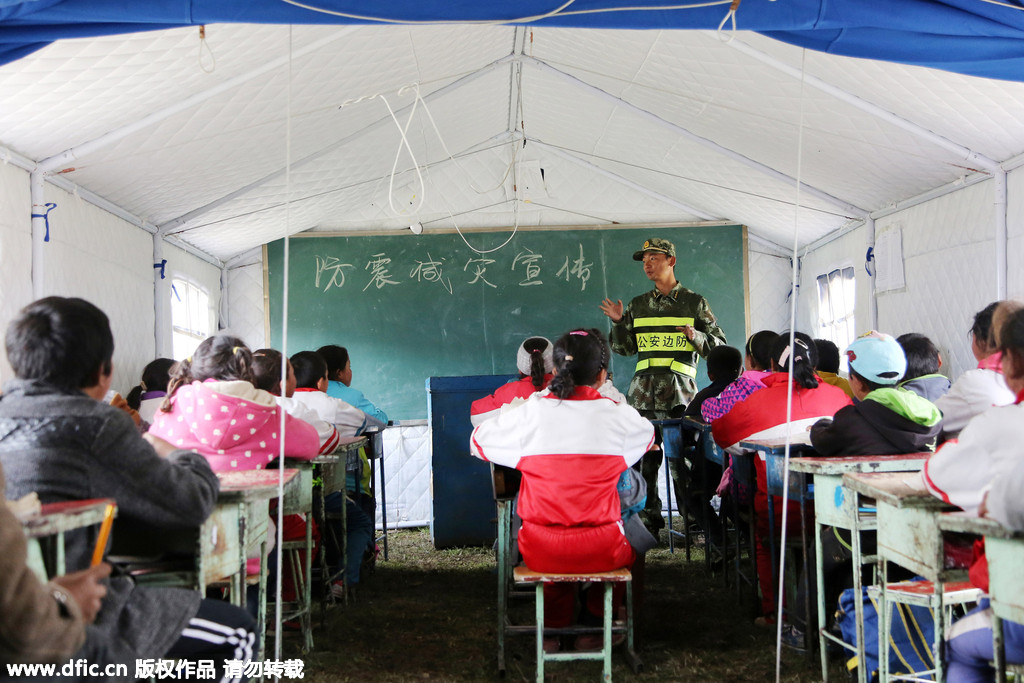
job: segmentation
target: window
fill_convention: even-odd
[[[854,267],[850,266],[832,271],[827,274],[817,277],[818,294],[819,300],[818,337],[831,340],[842,351],[855,339],[854,314],[855,290]]]
[[[210,335],[211,317],[208,295],[196,286],[186,281],[177,279],[172,281],[171,294],[172,334],[172,348],[175,359],[182,359],[191,355],[199,344]]]

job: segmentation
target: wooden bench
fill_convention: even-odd
[[[535,630],[537,661],[536,680],[541,683],[544,679],[544,666],[547,661],[603,660],[603,681],[611,681],[612,633],[624,633],[626,637],[626,653],[627,661],[634,672],[639,673],[643,665],[635,651],[632,594],[632,576],[630,570],[625,568],[601,573],[546,573],[533,571],[523,566],[514,568],[513,577],[517,583],[536,584],[536,623]],[[544,628],[544,601],[543,588],[545,583],[600,583],[604,585],[604,622],[601,628],[584,627]],[[544,636],[587,633],[601,632],[603,636],[603,648],[596,652],[565,652],[545,653],[543,646]],[[614,583],[626,583],[626,623],[623,627],[613,625],[612,589]]]

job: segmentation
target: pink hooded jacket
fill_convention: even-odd
[[[225,381],[207,380],[179,387],[171,399],[171,412],[157,411],[150,432],[179,448],[196,450],[206,457],[214,471],[261,469],[280,454],[280,410],[273,395],[245,381]],[[320,448],[319,437],[315,428],[304,421],[285,414],[285,456],[308,461],[317,456]]]

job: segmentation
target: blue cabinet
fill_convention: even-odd
[[[500,386],[519,377],[514,375],[485,375],[454,377],[430,377],[426,382],[429,425],[431,429],[431,488],[432,510],[430,531],[434,548],[491,545],[496,537],[496,510],[492,489],[489,464],[470,455],[469,440],[471,435],[470,408],[472,402],[491,393]]]

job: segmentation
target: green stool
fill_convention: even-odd
[[[535,629],[537,660],[536,677],[537,682],[544,682],[544,666],[547,661],[599,660],[604,661],[603,681],[611,681],[612,634],[617,633],[626,633],[626,656],[631,669],[637,674],[642,668],[642,663],[635,651],[632,596],[632,576],[630,570],[625,568],[599,573],[580,573],[568,574],[535,572],[523,566],[516,566],[512,575],[516,583],[533,583],[536,587],[536,625]],[[545,653],[543,647],[544,635],[578,634],[595,631],[585,627],[552,628],[544,629],[544,601],[543,588],[545,583],[600,583],[604,585],[604,624],[599,630],[603,633],[603,648],[597,652],[567,652]],[[612,611],[612,593],[613,583],[626,582],[626,626],[613,626]]]

